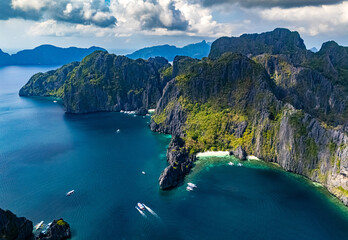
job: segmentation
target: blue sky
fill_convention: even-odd
[[[171,44],[180,46],[204,40],[211,41],[222,36],[238,36],[244,33],[249,33],[269,31],[277,27],[284,27],[294,31],[298,31],[304,39],[307,46],[320,48],[322,41],[334,40],[343,45],[348,46],[348,1],[332,0],[0,0],[0,48],[12,52],[16,49],[32,48],[42,44],[52,44],[63,47],[74,46],[82,47],[99,46],[109,49],[136,49],[148,46],[163,44]]]

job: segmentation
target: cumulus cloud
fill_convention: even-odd
[[[27,19],[36,20],[40,19],[41,15],[40,13],[35,10],[29,9],[25,11],[18,9],[13,8],[11,1],[12,0],[0,0],[0,20],[7,20],[11,18],[18,18]]]
[[[312,6],[316,6],[334,4],[340,3],[344,1],[345,0],[191,0],[194,2],[199,3],[205,6],[211,6],[225,4],[238,4],[243,7],[250,8],[255,7],[268,8],[272,7],[289,8],[297,7]]]
[[[199,4],[193,3],[189,0],[111,0],[110,4],[110,8],[118,20],[118,27],[119,31],[127,30],[138,31],[142,31],[146,34],[161,35],[182,35],[209,36],[213,37],[231,33],[232,28],[230,24],[220,24],[213,20],[213,17],[210,9],[203,7]]]
[[[52,1],[46,0],[12,0],[12,5],[14,9],[20,9],[25,11],[28,10],[39,10],[44,7],[48,5]]]
[[[175,6],[175,1],[169,0],[111,0],[110,5],[111,10],[113,11],[114,15],[118,16],[118,20],[132,29],[138,28],[140,29],[147,30],[159,28],[165,28],[169,30],[186,30],[188,26],[188,22],[179,9]]]
[[[47,0],[0,0],[0,20],[6,20],[16,18],[20,18],[34,20],[44,20],[42,21],[52,20],[70,23],[89,25],[93,25],[101,27],[114,27],[117,21],[115,17],[111,14],[110,10],[104,0],[61,0],[57,1]]]
[[[348,2],[344,2],[336,5],[326,5],[315,7],[308,7],[287,9],[273,8],[264,10],[259,13],[262,18],[266,20],[274,22],[281,21],[285,22],[294,29],[298,30],[301,33],[307,34],[313,36],[323,33],[339,33],[346,34],[348,30]]]

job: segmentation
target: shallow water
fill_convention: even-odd
[[[166,165],[165,156],[166,147],[170,140],[168,136],[152,133],[147,126],[148,118],[136,117],[118,113],[103,113],[84,115],[69,115],[64,113],[63,107],[50,99],[36,98],[19,98],[18,91],[33,73],[50,69],[33,67],[0,67],[0,208],[9,209],[19,216],[25,216],[35,223],[43,220],[47,223],[56,218],[62,217],[71,224],[74,239],[250,239],[345,239],[348,233],[348,216],[346,210],[324,191],[315,187],[304,179],[282,171],[260,162],[250,162],[241,167],[227,165],[227,161],[237,161],[231,158],[205,158],[200,160],[187,180],[195,183],[198,187],[192,192],[187,192],[184,185],[170,192],[161,192],[158,187],[158,177]],[[138,201],[143,202],[157,214],[158,218],[147,210],[145,219],[134,207]],[[75,194],[66,198],[65,193],[75,188]]]

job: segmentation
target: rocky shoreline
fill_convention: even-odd
[[[62,219],[54,220],[51,225],[47,228],[46,233],[40,233],[36,237],[33,231],[33,223],[29,220],[23,217],[18,217],[9,210],[4,210],[0,209],[0,238],[8,240],[65,240],[71,238],[71,233],[69,224]]]
[[[209,57],[200,60],[178,55],[171,66],[163,57],[146,60],[132,60],[122,56],[117,56],[103,52],[96,52],[87,57],[80,63],[73,63],[48,73],[34,75],[20,91],[20,96],[53,96],[62,98],[67,113],[86,113],[102,111],[135,111],[142,116],[150,108],[156,107],[156,111],[151,120],[150,127],[152,131],[169,134],[173,136],[167,151],[168,167],[164,170],[159,179],[160,187],[165,190],[178,186],[193,167],[197,152],[214,151],[227,151],[243,160],[250,154],[265,161],[277,163],[285,170],[299,174],[323,185],[348,206],[348,114],[348,87],[346,83],[348,68],[346,64],[348,57],[348,49],[333,42],[324,43],[319,52],[313,53],[307,50],[303,40],[298,33],[278,28],[273,31],[259,34],[246,34],[239,37],[220,38],[213,43]]]

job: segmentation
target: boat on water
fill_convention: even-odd
[[[36,231],[42,227],[44,223],[44,221],[42,221],[40,222],[34,226],[34,230]]]
[[[137,205],[137,207],[141,210],[145,210],[145,207],[143,203],[138,202]]]
[[[145,175],[147,173],[144,171],[142,171],[142,174]]]
[[[229,162],[228,165],[230,166],[234,166],[234,163],[233,162]]]
[[[197,185],[192,183],[188,183],[188,186],[192,188],[197,188]]]
[[[117,128],[116,133],[119,133],[120,131],[120,129],[118,129]]]
[[[53,103],[57,103],[56,99],[55,101],[54,99]]]
[[[66,196],[72,196],[70,195],[74,194],[75,190],[72,190],[68,192],[67,191]]]
[[[193,188],[189,186],[187,186],[186,189],[188,191],[193,191]]]
[[[243,166],[241,163],[236,164],[240,167]]]

